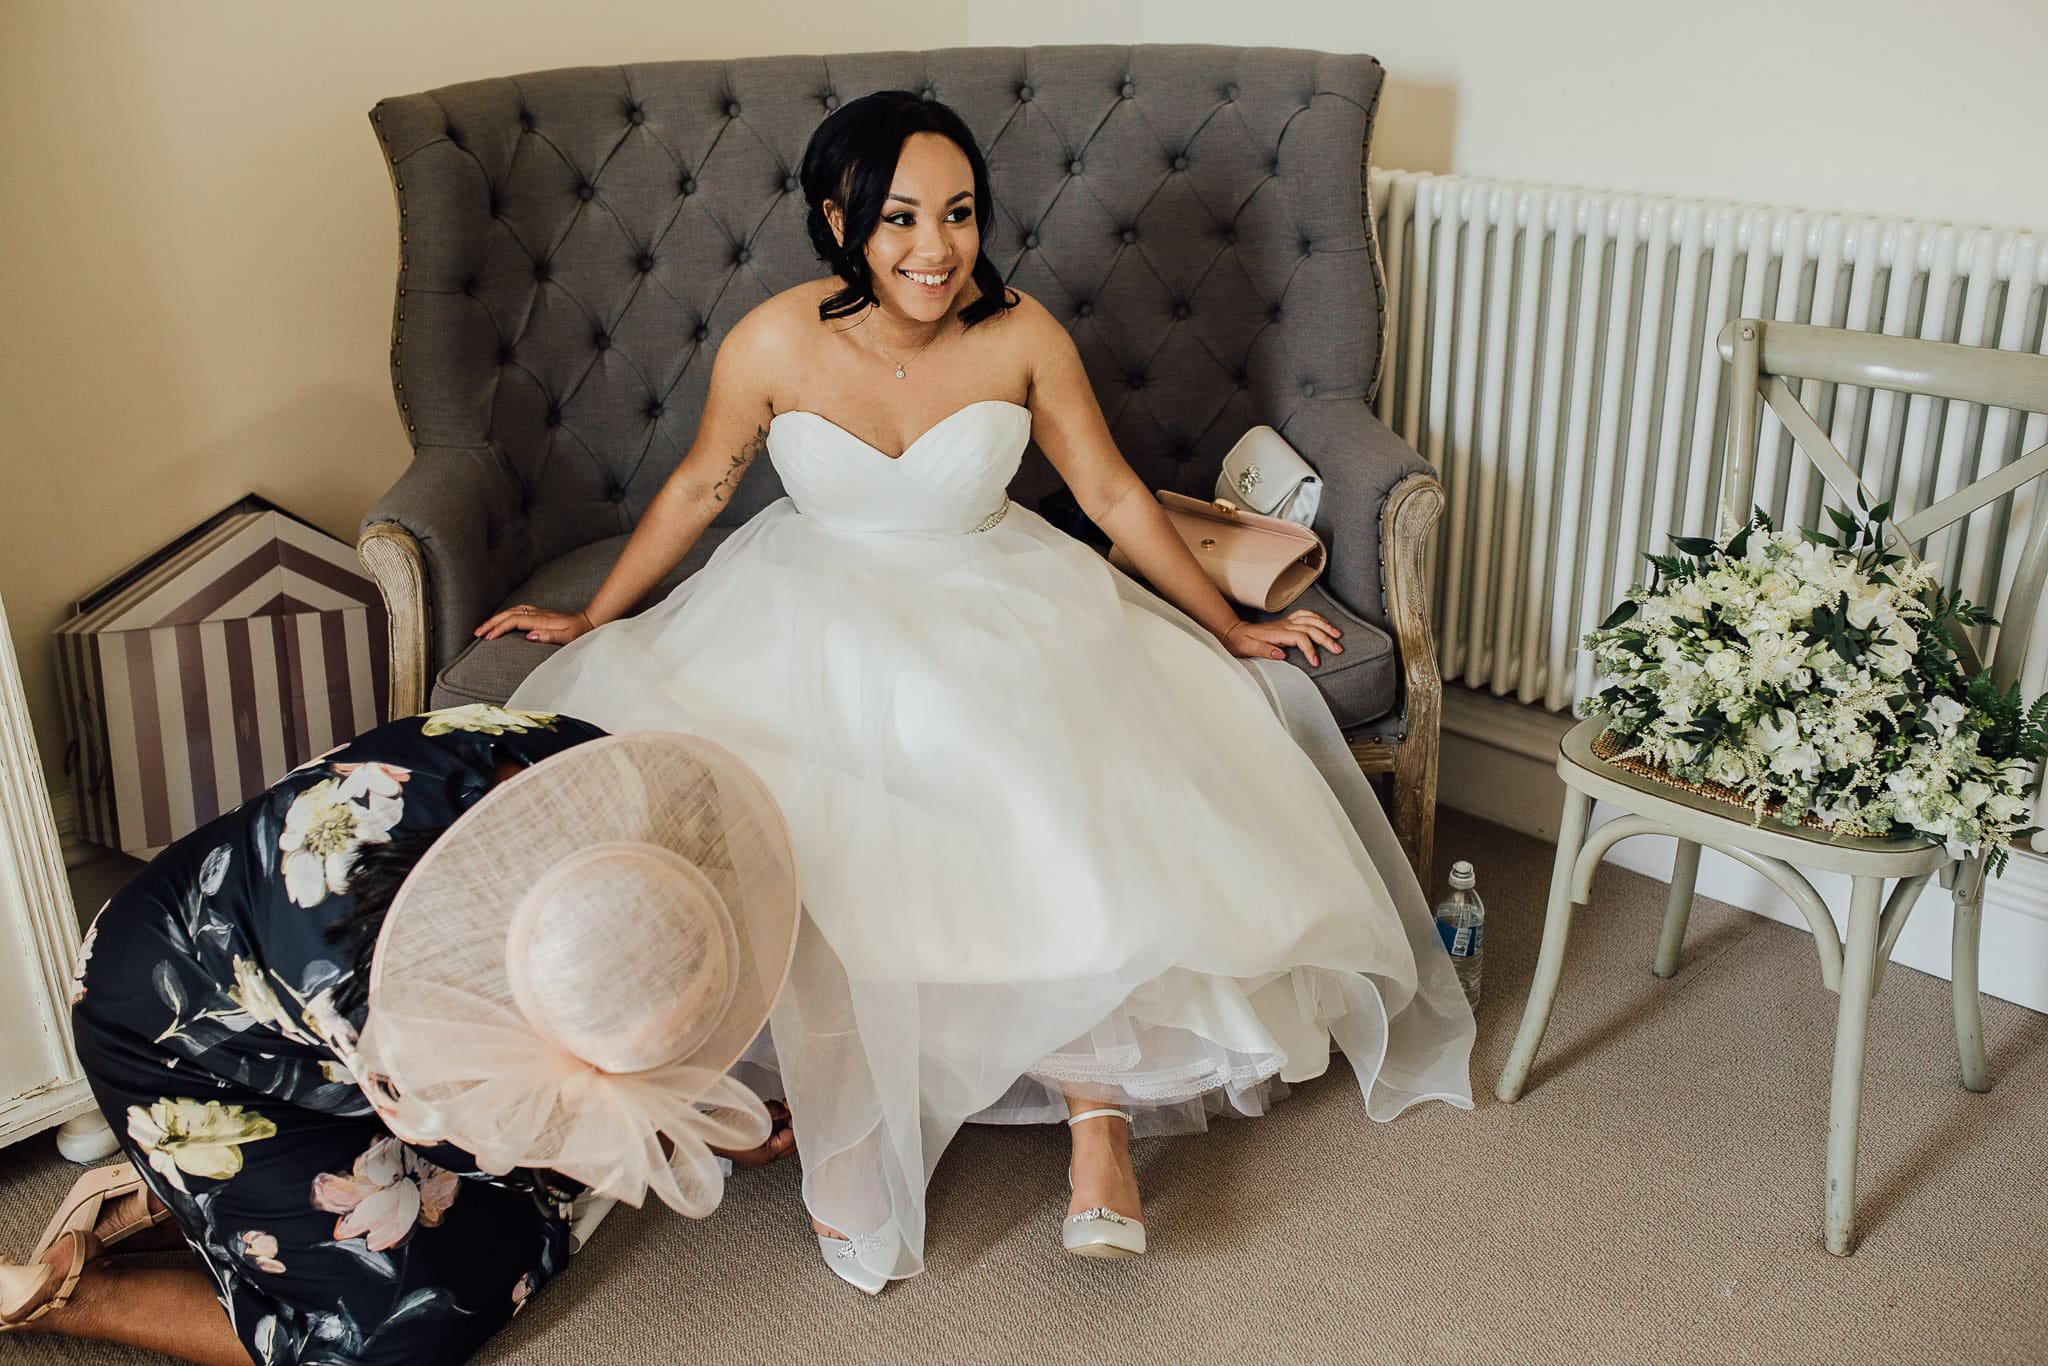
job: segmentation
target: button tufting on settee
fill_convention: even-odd
[[[421,450],[494,451],[490,459],[430,458],[489,489],[493,542],[472,576],[495,606],[541,567],[628,529],[698,426],[719,339],[757,299],[820,273],[802,225],[803,178],[795,158],[819,122],[870,89],[893,88],[958,103],[996,168],[985,213],[994,264],[1050,305],[1071,332],[1124,455],[1148,486],[1205,490],[1222,451],[1253,422],[1280,424],[1325,459],[1369,387],[1379,322],[1369,234],[1351,178],[1379,77],[1367,60],[1288,52],[1106,47],[663,63],[478,82],[383,103],[377,129],[399,197],[401,245],[412,286],[393,331],[394,387]],[[449,625],[472,606],[440,561],[464,536],[423,537],[437,672],[468,631]],[[1332,545],[1330,581],[1369,610],[1381,602],[1378,558]],[[736,527],[785,492],[763,461],[716,523]],[[1032,450],[1011,493],[1031,507],[1055,475]],[[1311,117],[1289,121],[1302,91],[1313,91]]]
[[[1300,387],[1301,395],[1305,398],[1313,398],[1316,393],[1316,386],[1311,382],[1303,382]]]

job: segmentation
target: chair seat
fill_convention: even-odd
[[[1310,586],[1287,610],[1312,610],[1323,616],[1342,632],[1342,654],[1320,653],[1319,663],[1311,668],[1292,650],[1288,656],[1303,667],[1326,699],[1339,729],[1351,736],[1355,729],[1389,716],[1399,701],[1399,663],[1395,643],[1387,632],[1352,613],[1319,583]],[[1285,618],[1286,613],[1270,614],[1267,619]]]
[[[1923,836],[1863,837],[1832,833],[1805,825],[1790,826],[1768,821],[1758,825],[1745,810],[1702,794],[1691,792],[1615,765],[1595,754],[1592,746],[1608,725],[1607,717],[1599,714],[1578,724],[1561,739],[1557,771],[1567,785],[1600,801],[1669,825],[1676,836],[1712,846],[1731,847],[1809,867],[1856,876],[1909,877],[1941,870],[1951,862],[1942,844]]]
[[[1395,644],[1384,630],[1355,616],[1316,584],[1290,610],[1305,608],[1319,612],[1343,630],[1343,654],[1324,654],[1318,666],[1306,670],[1328,701],[1339,728],[1354,736],[1394,712],[1399,696]],[[433,688],[431,703],[435,708],[481,702],[501,704],[555,647],[510,634],[493,641],[475,640],[442,671]],[[500,606],[527,603],[548,610],[575,611],[590,600],[629,538],[622,534],[585,545],[545,565],[510,594]],[[733,529],[715,526],[708,529],[681,564],[635,610],[652,605],[705,563]]]
[[[441,672],[432,689],[431,705],[437,708],[475,703],[502,704],[533,669],[558,647],[525,639],[523,635],[512,633],[491,641],[474,640]],[[546,610],[579,611],[597,591],[630,537],[623,534],[587,544],[548,563],[506,597],[499,608],[524,603]],[[658,601],[705,564],[735,528],[709,526],[679,565],[633,611],[638,612]]]

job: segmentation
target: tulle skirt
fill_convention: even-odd
[[[1291,1083],[1325,1071],[1333,1039],[1348,1057],[1376,1120],[1432,1098],[1468,1107],[1472,1019],[1412,873],[1313,685],[1293,665],[1238,662],[1192,620],[1023,507],[977,534],[844,530],[800,514],[787,498],[762,511],[656,608],[590,633],[547,660],[513,696],[512,705],[572,714],[612,730],[679,729],[728,746],[757,770],[782,807],[792,833],[806,914],[791,975],[764,1036],[738,1070],[743,1080],[790,1101],[811,1214],[854,1238],[861,1263],[894,1278],[922,1269],[925,1182],[960,1123],[1063,1120],[1069,1095],[1132,1109],[1137,1135],[1201,1128],[1212,1113],[1260,1114]]]

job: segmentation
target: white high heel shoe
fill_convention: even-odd
[[[1119,1258],[1143,1255],[1147,1249],[1146,1230],[1141,1220],[1121,1214],[1103,1205],[1064,1217],[1061,1226],[1062,1243],[1066,1251],[1075,1255],[1094,1258]],[[1096,1117],[1115,1116],[1130,1124],[1131,1116],[1121,1109],[1106,1108],[1089,1110],[1069,1117],[1068,1126]],[[1072,1177],[1070,1168],[1068,1175],[1071,1190]]]
[[[832,1237],[819,1232],[817,1239],[819,1248],[826,1265],[842,1280],[869,1295],[879,1294],[888,1283],[888,1278],[868,1270],[857,1261],[855,1244],[852,1239]]]

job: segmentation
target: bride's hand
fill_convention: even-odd
[[[1343,649],[1337,642],[1342,632],[1319,614],[1305,608],[1290,613],[1285,619],[1271,622],[1239,622],[1230,629],[1223,642],[1233,655],[1240,658],[1284,659],[1287,646],[1299,647],[1312,667],[1319,663],[1318,648],[1340,655]]]
[[[476,628],[472,635],[491,641],[513,630],[525,630],[527,639],[546,643],[565,644],[594,629],[586,612],[565,613],[538,609],[530,605],[523,604],[496,613]]]

